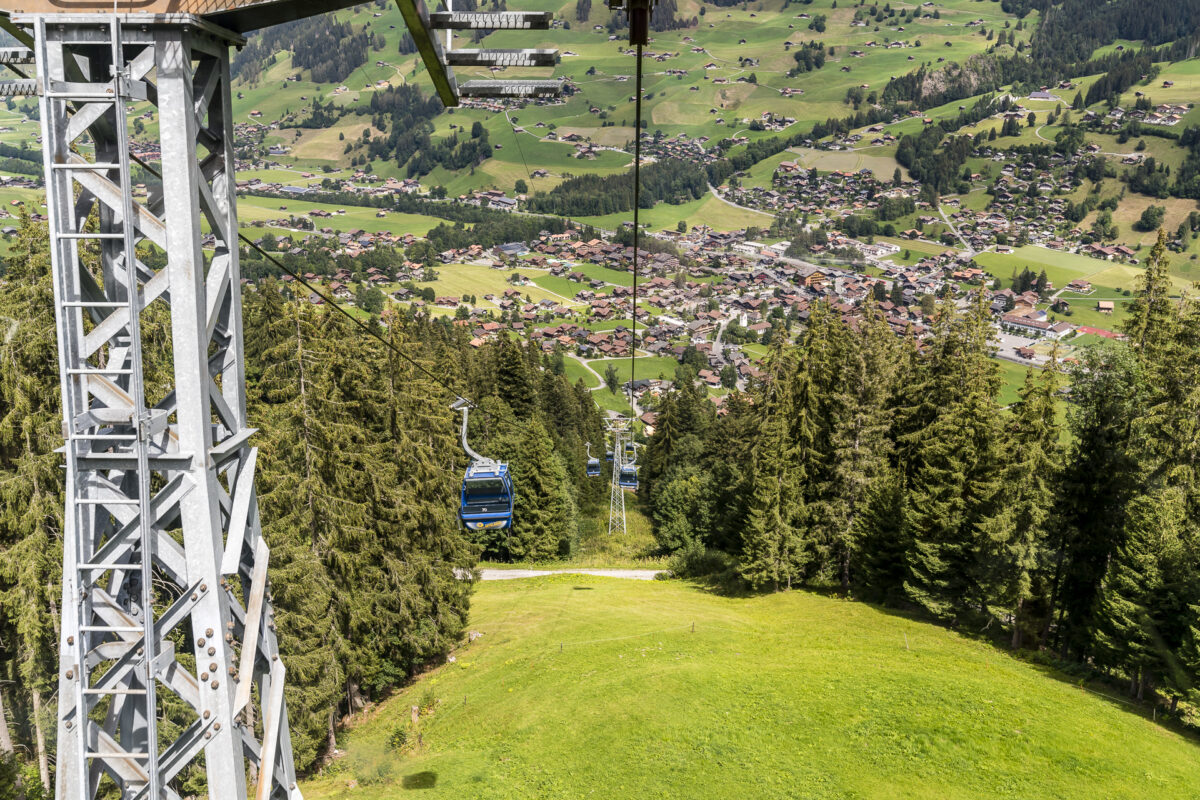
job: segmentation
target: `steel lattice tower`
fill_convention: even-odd
[[[625,438],[629,431],[630,420],[625,417],[613,417],[608,422],[609,430],[612,435],[612,461],[610,495],[610,513],[608,535],[621,534],[626,533],[625,491],[619,482],[621,466],[624,459]]]
[[[13,18],[35,29],[58,336],[67,474],[59,691],[57,796],[62,800],[94,797],[107,778],[128,798],[177,796],[167,783],[203,751],[211,798],[246,798],[248,771],[257,775],[257,799],[297,797],[283,691],[286,671],[279,657],[267,581],[269,551],[261,535],[254,485],[256,455],[246,417],[228,50],[239,38],[196,17],[158,16],[132,21],[112,14]],[[135,203],[126,104],[146,100],[158,111],[162,189]],[[158,727],[166,691],[191,720],[173,741]],[[152,305],[169,317],[170,346],[146,339],[142,326]],[[170,386],[148,387],[144,372],[152,360],[171,359]],[[200,249],[205,222],[215,238],[209,257]],[[166,257],[157,270],[144,261],[152,250]]]

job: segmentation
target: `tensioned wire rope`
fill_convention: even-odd
[[[633,180],[633,277],[632,290],[629,399],[631,415],[635,412],[636,352],[637,348],[637,309],[638,295],[640,224],[640,176],[641,154],[643,63],[643,45],[640,41],[636,43],[635,94],[635,130]]]

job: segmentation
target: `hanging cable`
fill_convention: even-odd
[[[527,176],[531,185],[533,178],[527,161],[524,155],[520,140],[520,134],[515,123],[514,125],[506,110],[505,115],[506,121],[508,122],[513,133],[515,142],[521,159],[526,171]],[[532,185],[529,188],[532,193]]]
[[[631,366],[629,398],[631,414],[635,414],[636,408],[634,401],[636,363],[637,319],[640,227],[639,220],[640,200],[641,129],[642,121],[643,44],[639,39],[636,44],[635,97],[635,129],[633,183],[633,272],[631,322],[632,334],[630,358]]]
[[[487,412],[482,410],[478,404],[458,392],[433,373],[351,314],[333,299],[319,290],[279,260],[239,232],[239,238],[266,260],[291,277],[330,306],[342,314],[365,333],[375,339],[395,353],[437,384],[468,404],[470,408],[481,410],[487,416]]]

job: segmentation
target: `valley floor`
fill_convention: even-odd
[[[740,598],[719,596],[682,581],[634,581],[579,575],[481,583],[473,599],[470,630],[479,633],[448,662],[367,714],[340,744],[345,753],[302,789],[310,800],[329,798],[398,799],[419,788],[423,797],[522,798],[767,798],[1193,798],[1200,775],[1200,745],[1145,719],[1121,701],[1073,684],[1064,675],[1022,662],[987,644],[863,604],[798,591]],[[426,709],[414,727],[410,711],[414,704]]]

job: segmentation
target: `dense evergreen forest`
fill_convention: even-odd
[[[371,46],[380,47],[384,44],[382,36],[363,30],[355,32],[350,25],[327,14],[288,22],[273,26],[255,36],[234,57],[231,68],[234,77],[242,78],[252,83],[275,62],[280,52],[291,52],[293,65],[296,69],[310,69],[313,82],[319,83],[340,83],[366,62],[368,50]]]
[[[291,298],[288,289],[269,280],[243,296],[250,415],[260,452],[257,490],[267,539],[281,647],[287,664],[289,717],[297,767],[308,771],[328,752],[341,717],[382,696],[455,646],[466,622],[472,584],[454,572],[473,569],[482,553],[494,558],[537,558],[570,555],[585,515],[596,508],[605,488],[584,481],[585,441],[602,442],[600,417],[585,388],[568,384],[561,363],[507,339],[477,350],[466,345],[466,331],[448,321],[395,315],[370,323],[393,347],[481,405],[473,416],[472,446],[489,457],[511,460],[516,494],[515,527],[475,541],[460,532],[456,517],[463,456],[450,392],[338,314]],[[25,219],[8,263],[7,287],[0,294],[0,321],[6,332],[0,344],[0,703],[0,796],[10,797],[19,772],[31,799],[38,784],[49,784],[55,749],[54,703],[63,504],[60,403],[46,229]],[[143,332],[157,342],[170,341],[165,309],[151,307],[143,316]],[[169,380],[167,352],[147,358],[147,383],[161,386]],[[181,774],[175,786],[184,796],[203,792],[201,772]],[[15,763],[9,756],[14,748],[33,756]]]
[[[676,552],[680,571],[705,573],[727,567],[731,575],[756,587],[833,586],[860,598],[922,611],[957,628],[1004,634],[1013,647],[1038,648],[1128,683],[1131,695],[1159,698],[1171,712],[1182,699],[1196,700],[1200,668],[1200,439],[1195,422],[1200,393],[1200,308],[1190,299],[1171,298],[1164,238],[1159,235],[1125,329],[1129,339],[1088,350],[1078,364],[1029,371],[1017,402],[1006,411],[998,406],[999,368],[990,357],[991,317],[981,293],[965,314],[946,304],[938,310],[928,341],[899,340],[870,306],[861,322],[849,327],[829,305],[817,305],[796,346],[774,346],[766,366],[768,378],[747,397],[733,396],[718,417],[702,390],[683,387],[665,397],[643,461],[644,492],[662,549]],[[1070,386],[1065,429],[1055,405]]]
[[[569,215],[600,215],[629,210],[633,208],[633,179],[631,171],[607,176],[588,174],[568,178],[548,192],[538,192],[526,204],[528,210],[538,213]],[[645,166],[641,171],[640,208],[651,208],[658,202],[680,204],[704,197],[708,187],[706,171],[697,169],[693,163],[678,159],[666,159]]]
[[[1063,0],[1041,5],[1043,17],[1033,36],[1034,53],[1048,54],[1052,52],[1056,58],[1065,61],[1088,59],[1096,48],[1119,39],[1131,39],[1155,46],[1194,36],[1200,25],[1200,4],[1194,0]]]

